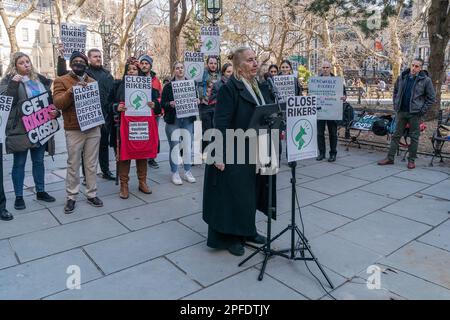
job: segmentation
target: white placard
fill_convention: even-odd
[[[9,117],[9,113],[10,113],[13,101],[13,97],[9,96],[0,95],[0,143],[3,143],[5,139],[5,131],[7,122]]]
[[[282,101],[286,101],[287,96],[295,96],[295,77],[292,75],[281,75],[279,76],[275,76],[273,77],[274,83],[277,88],[279,93],[282,100]]]
[[[149,139],[149,126],[148,122],[129,122],[129,141],[148,141]]]
[[[333,77],[313,77],[309,78],[308,87],[308,94],[317,96],[318,120],[342,120],[343,116],[343,100],[341,99],[343,96],[343,78],[339,77]]]
[[[85,54],[86,47],[87,29],[87,25],[81,25],[62,23],[60,30],[60,38],[62,43],[64,47],[64,59],[69,61],[71,54],[75,51],[79,51]]]
[[[198,109],[195,83],[194,80],[185,80],[181,81],[175,81],[171,82],[174,97],[175,101],[175,105],[177,118],[183,118],[192,116],[196,116],[199,114]]]
[[[201,28],[201,32],[200,36],[202,45],[200,51],[206,55],[219,55],[220,53],[220,30],[218,26],[202,26]]]
[[[73,89],[76,112],[79,125],[81,132],[105,123],[102,111],[99,91],[98,82],[91,82],[93,83],[88,83],[85,87],[81,86],[74,86]]]
[[[202,79],[204,71],[204,53],[200,52],[185,52],[184,59],[185,76],[187,79],[191,79],[197,81],[202,81]]]
[[[287,98],[286,110],[287,122],[287,142],[288,162],[290,162],[317,157],[317,97],[313,96],[291,96]]]
[[[149,108],[148,103],[152,101],[152,77],[136,76],[125,76],[125,105],[127,109],[125,113],[126,116],[152,116],[151,108]]]

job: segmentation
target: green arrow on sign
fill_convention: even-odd
[[[213,44],[210,38],[206,44],[206,48],[207,46],[208,51],[211,50]]]
[[[136,110],[140,108],[141,107],[141,103],[142,99],[138,94],[135,99],[133,101],[133,105],[134,105]]]
[[[303,138],[303,137],[306,133],[305,129],[301,126],[298,133],[295,138],[295,141],[298,142],[298,150],[301,150],[305,142]]]

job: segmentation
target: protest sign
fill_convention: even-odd
[[[28,136],[29,141],[33,144],[39,143],[43,145],[60,129],[59,122],[50,116],[50,112],[57,109],[52,102],[52,98],[50,92],[46,92],[31,98],[23,102],[21,106],[21,111],[23,115],[21,119]]]
[[[5,131],[7,122],[9,117],[9,113],[10,113],[13,101],[13,97],[0,95],[0,143],[3,143],[5,139]]]
[[[136,76],[125,76],[125,104],[127,108],[125,115],[128,116],[152,116],[151,108],[149,108],[148,103],[152,101],[152,77]]]
[[[197,81],[202,81],[202,79],[204,71],[204,53],[200,52],[185,52],[184,59],[184,61],[185,75],[187,79],[191,79]]]
[[[99,91],[98,82],[90,82],[85,87],[81,86],[74,86],[73,89],[76,112],[79,125],[81,132],[105,123],[102,111]]]
[[[311,95],[317,96],[318,120],[342,120],[343,116],[343,100],[341,99],[343,96],[343,79],[340,77],[327,77],[313,77],[309,78],[308,87],[308,93]]]
[[[274,83],[278,90],[280,97],[282,101],[286,101],[287,96],[295,96],[295,77],[292,75],[282,75],[280,76],[275,76],[273,77]]]
[[[206,55],[219,55],[220,53],[220,31],[218,26],[202,26],[201,29],[201,34],[200,36],[202,45],[200,51]]]
[[[170,84],[172,84],[173,93],[175,101],[175,105],[177,118],[183,118],[198,115],[198,109],[196,91],[194,80],[184,80],[182,81],[174,81]]]
[[[69,60],[71,55],[73,51],[79,51],[85,53],[86,48],[87,26],[85,25],[78,25],[74,24],[62,23],[61,25],[60,38],[62,43],[64,47],[64,59]]]
[[[129,122],[129,135],[128,140],[133,141],[148,141],[149,139],[149,126],[148,122]]]
[[[288,162],[291,162],[305,159],[314,158],[317,156],[317,97],[313,96],[291,96],[287,98],[286,108],[287,124],[287,142]]]

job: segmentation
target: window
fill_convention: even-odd
[[[35,43],[39,44],[41,43],[40,38],[40,32],[39,30],[35,30]]]
[[[24,42],[28,42],[29,40],[29,32],[28,28],[22,28],[22,37]]]

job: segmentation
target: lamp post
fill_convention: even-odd
[[[52,52],[53,65],[54,69],[54,75],[56,79],[57,73],[57,62],[55,58],[55,46],[57,46],[59,41],[59,39],[56,35],[55,37],[54,27],[53,12],[52,0],[49,1],[50,13],[50,18],[51,32]]]
[[[102,40],[102,46],[104,50],[104,55],[103,64],[105,69],[110,70],[110,44],[108,40],[107,39],[110,35],[111,31],[111,27],[110,25],[106,23],[104,16],[99,26],[99,32],[101,36]]]
[[[222,15],[222,0],[205,0],[205,16],[206,20],[212,24],[214,26],[216,25],[216,21],[218,21]]]

